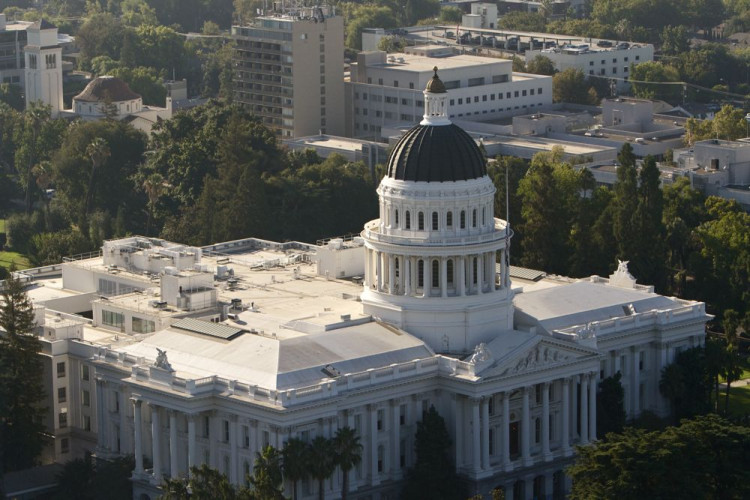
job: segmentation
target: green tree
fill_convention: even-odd
[[[93,192],[95,177],[97,170],[100,169],[110,156],[111,152],[106,140],[100,137],[96,137],[86,148],[85,153],[89,159],[91,164],[91,168],[89,176],[88,187],[86,191],[84,218],[87,217],[91,210]]]
[[[190,468],[190,478],[181,477],[165,479],[161,486],[163,493],[159,498],[163,500],[179,500],[200,499],[233,500],[248,498],[249,494],[244,488],[237,490],[225,475],[203,463],[200,467],[194,466]]]
[[[298,496],[298,482],[303,479],[308,475],[308,451],[307,444],[299,438],[291,438],[286,442],[282,451],[282,464],[283,474],[286,479],[292,482],[292,500],[297,500]]]
[[[375,26],[388,29],[397,27],[398,22],[391,9],[387,7],[381,7],[369,5],[361,5],[354,8],[349,18],[346,28],[346,46],[352,49],[361,50],[362,46],[362,32],[365,28]]]
[[[603,437],[611,433],[617,433],[621,432],[625,424],[626,414],[624,407],[624,390],[621,383],[622,374],[619,371],[612,376],[603,379],[599,385],[599,393],[596,400],[597,410],[597,435]]]
[[[682,94],[682,88],[681,79],[678,70],[672,66],[655,61],[648,61],[637,64],[631,64],[629,81],[631,81],[633,94],[637,97],[649,99],[664,99],[674,103],[680,99]],[[665,84],[662,82],[677,82],[674,84]]]
[[[165,106],[166,94],[166,89],[162,83],[163,75],[153,68],[140,66],[132,68],[120,67],[112,69],[108,74],[119,78],[126,82],[133,91],[141,95],[144,104],[161,107]]]
[[[70,128],[60,149],[53,160],[53,178],[56,189],[56,200],[69,213],[78,215],[99,210],[114,215],[122,205],[130,215],[128,221],[131,230],[140,229],[141,223],[135,214],[139,214],[145,204],[144,197],[136,192],[132,177],[142,160],[146,145],[146,135],[126,123],[113,120],[103,120],[94,122],[84,122]],[[86,149],[98,138],[102,138],[111,154],[94,168],[95,176],[100,179],[106,179],[106,182],[91,182],[91,174],[93,162]]]
[[[589,90],[590,87],[586,81],[582,70],[575,68],[569,68],[565,70],[554,74],[553,79],[553,100],[556,102],[566,102],[571,103],[596,105],[598,103],[593,100]]]
[[[33,199],[32,195],[34,183],[33,166],[40,158],[40,137],[42,129],[46,122],[50,120],[50,108],[39,103],[31,106],[25,113],[25,117],[27,122],[28,137],[27,141],[28,147],[28,162],[26,166],[25,185],[25,206],[27,214],[31,212]]]
[[[3,472],[25,469],[34,466],[42,450],[44,425],[41,423],[46,411],[41,405],[45,397],[43,382],[43,368],[39,352],[42,347],[34,332],[35,326],[33,306],[25,291],[20,278],[14,275],[15,268],[11,266],[11,276],[7,279],[0,295],[0,385],[0,460]]]
[[[24,100],[21,88],[17,85],[13,85],[9,83],[2,83],[0,86],[0,101],[5,103],[17,111],[21,111],[24,107]]]
[[[360,463],[362,459],[363,447],[360,442],[360,438],[352,428],[346,426],[337,430],[336,434],[333,439],[333,446],[335,453],[335,463],[341,469],[343,477],[342,486],[342,500],[346,500],[348,495],[349,475],[350,471]]]
[[[282,460],[281,455],[278,450],[269,445],[263,448],[262,452],[256,452],[256,456],[255,463],[253,467],[253,475],[248,479],[253,488],[253,494],[260,500],[281,500],[284,498],[282,494],[283,486],[282,465]]]
[[[141,185],[141,187],[148,197],[148,216],[145,235],[148,236],[151,221],[157,202],[162,195],[165,189],[164,180],[163,176],[159,172],[154,172],[145,179]]]
[[[537,13],[517,11],[514,11],[502,16],[498,21],[498,27],[502,29],[514,31],[527,31],[539,33],[545,32],[546,22],[544,16]]]
[[[450,458],[451,441],[444,420],[432,405],[429,410],[423,413],[422,420],[417,423],[417,429],[415,439],[415,446],[416,460],[413,468],[409,469],[402,494],[402,498],[429,498],[435,500],[451,500],[462,497],[462,491],[455,472],[455,467]]]
[[[548,57],[541,55],[536,55],[531,61],[527,62],[526,67],[526,71],[529,73],[553,76],[557,71],[554,64]]]
[[[154,25],[158,24],[156,12],[145,0],[122,0],[120,7],[122,14],[122,22],[126,25],[133,27],[137,27],[143,25]]]
[[[626,500],[646,498],[683,498],[687,491],[691,498],[746,498],[750,493],[750,460],[747,451],[750,446],[750,429],[744,426],[734,425],[713,414],[683,421],[679,426],[667,428],[663,431],[649,432],[644,430],[628,428],[621,434],[610,434],[607,439],[579,449],[576,461],[567,471],[574,482],[569,498],[573,500],[595,498],[616,498]]]
[[[317,436],[308,444],[308,457],[309,461],[308,466],[310,475],[318,481],[318,496],[319,500],[324,500],[325,496],[325,481],[332,475],[336,468],[335,449],[333,441],[321,436]]]
[[[439,22],[445,24],[460,23],[462,20],[463,11],[457,7],[449,6],[445,6],[440,9],[440,13],[438,18]]]
[[[685,26],[665,26],[662,32],[661,38],[662,44],[662,53],[673,56],[690,50],[690,36],[689,32]]]
[[[406,45],[405,40],[398,36],[384,36],[378,43],[378,50],[384,51],[388,53],[399,52],[403,52]]]
[[[693,118],[688,119],[685,126],[686,130],[685,141],[687,145],[691,146],[697,141],[709,139],[714,139],[735,140],[746,136],[747,132],[747,124],[745,120],[745,115],[742,109],[736,108],[730,105],[724,105],[714,116],[714,118],[709,120],[700,120]]]
[[[707,413],[710,408],[710,398],[713,382],[710,372],[707,368],[706,355],[704,347],[696,347],[679,352],[672,363],[662,369],[659,385],[660,392],[670,403],[675,423],[681,419]]]
[[[83,69],[87,69],[92,59],[98,56],[106,55],[113,59],[119,59],[124,37],[125,29],[120,21],[110,13],[102,12],[89,16],[76,33],[76,44],[80,50],[81,56],[79,66]]]
[[[406,0],[404,7],[407,23],[409,25],[415,25],[419,20],[433,18],[437,16],[441,9],[439,0]]]
[[[665,234],[665,228],[663,222],[663,197],[660,185],[660,173],[653,157],[647,155],[639,172],[638,199],[638,205],[633,216],[634,220],[633,225],[639,237],[630,247],[635,253],[631,255],[624,255],[620,257],[632,259],[633,265],[633,270],[642,282],[654,285],[658,291],[663,291],[666,281],[666,269],[665,265],[667,254],[664,242]]]

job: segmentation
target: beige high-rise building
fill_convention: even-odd
[[[236,44],[234,55],[234,99],[262,119],[263,123],[285,138],[306,136],[320,133],[344,135],[343,18],[335,15],[329,6],[302,8],[258,17],[250,26],[233,26],[232,34]]]

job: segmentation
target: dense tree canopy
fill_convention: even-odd
[[[734,425],[714,415],[709,415],[691,420],[684,420],[678,427],[669,427],[663,431],[650,432],[639,429],[628,428],[621,434],[610,434],[607,439],[579,449],[575,464],[567,470],[573,481],[570,499],[615,498],[624,500],[650,498],[683,498],[687,491],[691,498],[719,498],[734,499],[747,498],[750,492],[750,428]]]

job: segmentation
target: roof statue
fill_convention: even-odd
[[[618,268],[610,277],[609,281],[611,285],[623,288],[636,288],[636,279],[629,273],[628,266],[629,261],[618,260]]]
[[[483,341],[476,346],[472,355],[468,363],[476,364],[488,361],[492,359],[492,354]]]
[[[169,362],[167,358],[167,354],[166,350],[162,350],[156,347],[158,354],[153,366],[172,372],[174,370]]]

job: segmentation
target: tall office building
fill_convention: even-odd
[[[262,119],[263,123],[284,138],[299,137],[320,133],[343,135],[344,114],[343,43],[343,17],[335,15],[333,10],[327,6],[291,9],[258,17],[250,26],[233,26],[232,34],[236,44],[234,55],[234,99]]]

